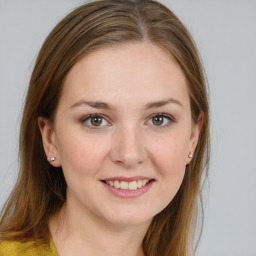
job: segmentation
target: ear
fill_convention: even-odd
[[[203,112],[201,112],[198,118],[196,123],[194,125],[193,123],[191,135],[189,143],[189,150],[187,154],[187,157],[186,164],[188,164],[190,163],[192,159],[198,142],[202,125],[203,121]]]
[[[44,150],[47,158],[51,165],[55,167],[60,167],[61,165],[60,161],[59,152],[56,141],[56,137],[54,129],[52,123],[47,119],[43,117],[39,117],[38,120],[38,125],[41,133]],[[51,158],[56,158],[52,161],[51,162]]]

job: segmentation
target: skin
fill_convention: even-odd
[[[55,156],[56,160],[50,163],[55,167],[62,166],[67,185],[67,201],[59,213],[51,219],[49,224],[52,236],[60,256],[71,255],[102,255],[103,250],[105,255],[143,255],[141,246],[143,239],[153,217],[167,206],[176,194],[183,180],[186,165],[191,161],[189,154],[194,152],[197,143],[200,130],[200,120],[196,124],[192,121],[188,90],[185,77],[179,66],[165,50],[155,45],[144,42],[121,45],[99,49],[88,55],[75,64],[65,78],[63,84],[63,89],[53,124],[41,116],[38,121],[47,157]],[[106,189],[101,180],[120,176],[124,177],[145,176],[154,180],[151,188],[144,194],[135,198],[119,198]],[[103,118],[100,126],[93,126],[91,120],[85,118],[90,114],[101,114]],[[106,109],[104,105],[88,106],[85,102],[103,102],[111,105],[112,109]],[[166,113],[160,126],[151,115]],[[148,107],[150,103],[159,102]]]

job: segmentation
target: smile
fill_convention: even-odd
[[[105,183],[112,187],[114,187],[118,189],[125,190],[136,190],[143,187],[149,183],[150,181],[151,180],[144,179],[142,180],[136,180],[129,182],[126,181],[112,180],[105,181]]]
[[[134,198],[142,196],[144,194],[150,190],[156,180],[150,178],[142,177],[125,178],[123,177],[115,177],[105,180],[101,180],[102,183],[106,189],[114,195],[120,198]]]

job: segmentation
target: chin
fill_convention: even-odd
[[[119,226],[121,227],[126,226],[141,225],[150,224],[155,214],[151,213],[147,213],[144,209],[130,209],[126,206],[125,209],[120,209],[117,211],[104,212],[104,216],[101,216],[108,222],[115,226]]]

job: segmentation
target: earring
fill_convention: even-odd
[[[194,157],[193,156],[191,152],[188,156],[190,158]]]
[[[49,161],[52,162],[56,160],[56,158],[55,157],[51,157]]]

